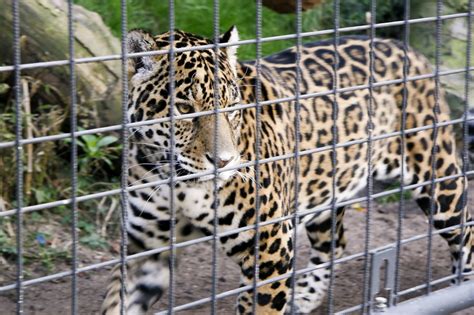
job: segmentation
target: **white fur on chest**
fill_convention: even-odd
[[[213,191],[205,187],[196,187],[184,186],[186,187],[180,188],[176,191],[175,198],[176,206],[181,210],[182,214],[190,219],[194,219],[205,213],[211,212],[212,198]],[[182,193],[186,194],[185,195],[184,200],[179,200],[178,196]]]

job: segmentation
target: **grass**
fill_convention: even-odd
[[[175,28],[213,38],[213,0],[177,0],[175,4]],[[141,0],[127,0],[127,15],[128,29],[141,28],[156,34],[167,31],[169,27],[169,10],[167,1]],[[255,38],[256,28],[256,5],[254,0],[241,0],[239,1],[220,1],[219,14],[219,27],[221,33],[226,31],[232,25],[236,25],[239,31],[241,39],[250,39]],[[279,14],[263,6],[262,15],[262,37],[291,34],[296,32],[296,14]],[[121,33],[120,2],[104,0],[77,0],[76,3],[82,5],[88,9],[99,13],[115,35],[120,37]],[[302,13],[302,28],[303,32],[327,29],[333,29],[333,18],[332,1],[327,0],[322,5]],[[365,24],[365,13],[370,10],[370,0],[346,0],[341,7],[341,27]],[[403,14],[403,0],[388,0],[377,3],[377,21],[390,21],[402,18]],[[295,44],[295,40],[287,40],[283,41],[274,41],[262,44],[262,54],[267,55],[282,50]],[[255,55],[255,45],[246,45],[239,48],[239,59],[253,59]],[[399,30],[395,28],[378,31],[378,36],[395,37],[399,36]],[[324,37],[306,39],[306,41],[315,41]]]

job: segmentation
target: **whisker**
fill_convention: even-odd
[[[162,147],[158,145],[152,143],[142,142],[134,142],[130,141],[129,143],[139,144],[151,147],[158,149],[162,151],[166,151],[168,150],[169,152],[169,149]]]
[[[238,77],[237,79],[237,83],[242,81],[245,77],[247,77],[248,72],[250,69],[251,68],[247,68],[246,67],[245,72],[242,76],[243,77]]]
[[[144,163],[140,163],[131,165],[127,168],[129,169],[140,166],[149,165],[164,165],[169,164],[170,161],[166,160],[165,161],[161,160],[159,160],[155,162]]]
[[[128,140],[134,136],[135,134],[136,133],[142,129],[144,128],[142,127],[134,127],[135,130],[129,134],[128,139],[126,140]]]
[[[168,152],[155,152],[157,153],[153,153],[142,156],[142,158],[145,158],[153,156],[162,155],[164,155]]]
[[[255,181],[255,174],[256,172],[253,166],[247,166],[235,172],[238,174],[239,174],[240,177],[245,180],[250,180],[252,183],[260,188],[261,188],[261,185]],[[242,159],[241,159],[240,163],[246,163],[249,161]]]
[[[147,176],[148,174],[152,172],[160,169],[168,165],[159,165],[146,172],[141,178],[130,184],[130,186],[132,186],[139,182],[143,181],[143,180],[151,178],[157,176],[159,176],[159,174],[154,174],[150,176]]]
[[[155,188],[154,187],[152,191],[148,196],[148,198],[145,203],[145,207],[147,206],[150,200],[151,198],[152,200],[153,195],[154,195],[161,189],[161,185],[160,185]]]

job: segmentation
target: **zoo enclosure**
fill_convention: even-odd
[[[471,41],[473,1],[469,1],[469,7],[465,13],[442,15],[442,1],[437,2],[436,17],[410,19],[410,1],[406,0],[404,20],[375,24],[376,10],[376,1],[372,0],[368,24],[352,27],[339,27],[339,1],[334,0],[334,28],[302,33],[301,0],[296,2],[296,22],[295,33],[270,37],[262,37],[261,1],[257,1],[255,39],[239,41],[236,45],[256,44],[257,69],[260,69],[261,43],[294,38],[297,46],[297,82],[301,81],[300,48],[304,38],[325,35],[332,36],[334,46],[338,45],[341,34],[356,31],[368,31],[372,42],[377,29],[395,26],[403,26],[403,44],[406,54],[410,24],[434,22],[436,35],[435,71],[431,74],[408,77],[406,68],[408,63],[404,62],[404,77],[400,80],[374,82],[372,73],[369,78],[369,84],[339,89],[335,82],[333,89],[320,93],[302,94],[297,90],[294,97],[269,101],[257,101],[253,104],[240,104],[229,108],[141,122],[129,123],[126,117],[128,99],[127,58],[149,55],[168,54],[171,58],[177,53],[190,50],[219,49],[230,44],[219,44],[132,54],[128,54],[125,39],[127,31],[127,3],[122,0],[122,54],[85,58],[75,58],[73,35],[74,30],[72,1],[68,1],[69,59],[22,64],[20,56],[20,35],[19,0],[12,2],[14,39],[14,65],[0,66],[0,72],[15,72],[16,136],[14,141],[0,143],[0,149],[14,147],[16,154],[16,208],[0,212],[0,217],[15,216],[17,226],[17,279],[15,283],[0,287],[0,291],[16,290],[18,314],[23,311],[24,287],[64,277],[72,277],[72,313],[78,313],[77,296],[77,277],[80,273],[119,263],[123,266],[129,260],[170,250],[171,258],[169,312],[179,311],[207,303],[215,304],[217,300],[274,281],[309,272],[316,268],[304,268],[269,280],[238,288],[234,290],[218,293],[216,287],[216,251],[218,239],[224,236],[270,224],[303,216],[330,209],[334,214],[337,207],[367,201],[366,232],[366,246],[363,252],[344,257],[316,267],[321,269],[328,266],[332,269],[328,294],[328,312],[334,312],[334,267],[338,264],[359,258],[364,258],[364,295],[362,303],[342,311],[378,311],[389,303],[389,312],[400,313],[403,307],[414,310],[421,306],[426,307],[426,301],[440,304],[448,310],[456,310],[474,305],[474,284],[470,282],[436,292],[431,292],[432,286],[455,279],[461,280],[466,275],[460,274],[432,280],[431,269],[431,240],[434,235],[459,227],[463,230],[470,222],[436,231],[430,228],[428,233],[404,239],[400,236],[403,225],[404,199],[400,198],[399,211],[398,238],[396,242],[380,248],[372,248],[369,243],[371,215],[374,199],[393,194],[401,194],[405,191],[459,177],[473,175],[474,171],[468,169],[468,157],[467,128],[474,120],[469,114],[470,73],[474,68],[471,64]],[[368,137],[344,143],[334,143],[330,146],[316,148],[300,152],[297,145],[294,153],[249,161],[231,169],[237,169],[254,166],[258,175],[259,165],[279,160],[294,158],[298,162],[298,157],[366,142],[370,148],[371,142],[392,137],[400,137],[402,144],[406,135],[430,129],[436,130],[443,126],[459,124],[463,127],[462,173],[438,178],[434,177],[420,184],[409,185],[374,193],[372,175],[367,178],[368,189],[366,195],[339,203],[334,202],[329,206],[307,211],[227,232],[179,243],[133,255],[127,255],[125,225],[128,192],[143,188],[167,184],[230,170],[226,168],[214,171],[175,177],[146,184],[128,186],[127,144],[130,128],[187,118],[197,117],[255,107],[258,114],[262,107],[282,102],[294,101],[299,113],[299,100],[327,95],[337,95],[343,92],[386,86],[430,78],[434,78],[439,89],[441,76],[465,73],[465,103],[463,116],[445,122],[409,129],[403,128],[399,131],[376,136],[369,133]],[[65,65],[69,67],[71,92],[70,133],[33,138],[24,138],[22,133],[21,76],[22,70],[53,67]],[[72,270],[24,281],[22,250],[23,236],[23,214],[55,207],[61,205],[70,205],[72,217],[71,235],[72,245]],[[122,124],[80,131],[77,127],[77,109],[75,68],[77,64],[107,61],[122,60]],[[72,198],[28,206],[23,206],[23,147],[28,144],[59,140],[71,138],[71,180]],[[77,204],[84,201],[111,195],[120,195],[122,210],[121,258],[82,267],[78,267],[77,252]],[[120,188],[87,195],[79,195],[77,188],[77,140],[79,136],[111,131],[121,132],[122,138],[122,179]],[[207,241],[213,242],[213,291],[211,297],[176,306],[174,300],[174,253],[176,249]],[[441,57],[441,26],[444,20],[466,19],[468,24],[466,55],[466,67],[444,71],[440,69]],[[427,238],[428,255],[425,284],[400,291],[398,271],[400,247],[404,244]],[[378,293],[379,269],[373,266],[379,266],[388,261],[387,275],[388,303],[379,300],[379,305],[373,300]],[[421,289],[425,290],[426,295],[410,303],[397,303],[400,298]],[[218,44],[219,34],[219,0],[214,2],[214,40]],[[174,29],[174,1],[169,0],[170,29]],[[459,294],[465,294],[464,303],[459,301]],[[372,72],[374,56],[372,50],[370,54]],[[172,241],[175,232],[172,227],[170,233]],[[174,69],[170,69],[172,82]],[[336,101],[334,113],[338,113]],[[257,94],[261,92],[257,83]],[[172,96],[170,107],[174,107]],[[335,65],[334,74],[338,70]],[[331,232],[336,232],[333,226]]]

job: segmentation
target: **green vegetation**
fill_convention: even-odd
[[[213,0],[177,0],[175,4],[175,28],[213,38]],[[152,33],[160,33],[169,30],[169,10],[167,1],[141,0],[127,0],[128,20],[128,29],[139,28],[148,30]],[[220,1],[219,13],[220,17],[219,25],[221,33],[225,31],[234,23],[239,29],[241,39],[255,39],[256,25],[256,5],[254,0],[241,0],[239,1]],[[265,37],[290,34],[295,33],[296,14],[279,14],[263,6],[262,17],[262,36]],[[116,36],[121,37],[120,2],[103,0],[77,0],[76,3],[100,14]],[[333,28],[332,1],[327,0],[322,5],[303,13],[302,20],[302,26],[303,32],[314,31]],[[366,24],[365,12],[370,11],[370,0],[346,0],[341,7],[341,27]],[[377,21],[392,21],[403,17],[403,0],[377,1]],[[294,45],[294,39],[284,41],[273,41],[262,45],[263,55],[267,55]],[[239,48],[239,56],[242,60],[255,58],[255,45],[246,45]],[[388,28],[377,31],[379,36],[400,37],[400,28]],[[304,39],[306,41],[314,41],[325,37],[318,36]]]
[[[85,174],[107,173],[104,169],[104,167],[113,168],[114,166],[112,160],[113,160],[118,158],[121,145],[111,145],[118,142],[118,138],[114,136],[104,136],[93,134],[89,135],[84,135],[79,137],[77,141],[77,145],[82,151],[78,158],[78,165],[79,171]],[[66,142],[70,142],[69,138]]]
[[[395,193],[378,198],[377,199],[377,203],[381,204],[385,204],[396,203],[400,202],[401,198],[403,195],[403,200],[408,200],[412,199],[412,194],[411,190],[404,190],[402,196],[401,195],[400,192]],[[400,183],[397,181],[390,184],[382,185],[384,191],[401,188],[400,187]]]
[[[15,242],[14,238],[10,235],[6,229],[0,229],[0,256],[7,257],[9,257],[16,254],[16,249]],[[7,219],[0,219],[0,225],[5,228],[7,222],[9,221],[8,217]]]
[[[40,273],[65,270],[61,266],[70,262],[71,256],[71,229],[72,215],[70,205],[56,207],[24,214],[23,237],[23,255],[27,274]],[[71,141],[68,139],[64,141],[46,142],[23,146],[24,185],[23,206],[36,205],[71,198],[71,165],[70,161]],[[77,138],[78,152],[78,178],[77,182],[78,196],[118,188],[121,147],[117,137],[112,134],[82,135]],[[115,239],[118,234],[118,210],[116,197],[103,197],[105,198],[78,203],[78,228],[79,244],[82,254],[98,249],[109,249],[109,239]],[[65,132],[69,132],[69,111],[66,104],[49,104],[48,97],[54,90],[30,77],[24,76],[21,81],[28,86],[29,98],[22,101],[30,103],[31,112],[22,112],[24,134],[30,133],[34,137],[38,137]],[[15,152],[13,147],[0,150],[0,211],[9,210],[16,206],[15,193],[16,181]],[[14,141],[15,122],[13,89],[7,88],[0,91],[0,141]],[[0,218],[0,262],[5,261],[14,262],[16,255],[16,216]],[[80,126],[89,126],[93,120],[79,105],[78,121]],[[7,77],[5,85],[9,87],[10,81]]]

